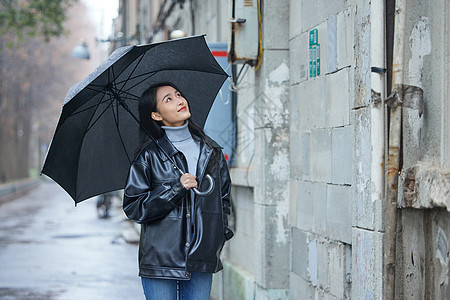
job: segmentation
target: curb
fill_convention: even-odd
[[[125,227],[122,231],[122,236],[127,243],[134,244],[138,245],[140,240],[140,228],[137,227],[133,221],[127,219],[123,221],[127,223]]]
[[[27,178],[14,181],[2,184],[0,184],[0,205],[7,202],[24,195],[30,190],[38,186],[42,181],[42,179],[38,177],[39,178]]]
[[[140,225],[127,218],[121,206],[118,207],[118,212],[120,215],[121,221],[123,225],[122,231],[121,234],[124,239],[127,243],[134,244],[139,244],[140,238]]]

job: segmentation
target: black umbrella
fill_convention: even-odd
[[[152,84],[162,82],[171,82],[178,87],[189,102],[193,119],[198,125],[203,126],[217,93],[228,76],[219,65],[211,53],[203,36],[195,36],[186,38],[151,44],[122,47],[113,52],[110,57],[93,72],[69,90],[66,96],[59,121],[44,163],[42,173],[47,175],[59,184],[77,203],[94,196],[115,190],[124,188],[129,168],[139,144],[139,134],[138,105],[141,94]]]

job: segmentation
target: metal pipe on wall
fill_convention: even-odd
[[[393,51],[392,80],[392,93],[389,101],[390,113],[388,151],[388,165],[387,194],[385,212],[385,227],[384,250],[384,299],[395,299],[395,266],[397,214],[398,180],[398,176],[400,168],[401,138],[401,119],[402,113],[401,100],[403,96],[403,55],[405,40],[405,28],[406,0],[396,0]]]
[[[372,187],[372,193],[371,197],[373,202],[383,200],[384,196],[384,116],[385,80],[385,20],[385,9],[384,0],[372,0],[371,5],[371,63],[372,67],[371,78],[372,100],[371,112],[371,130],[372,152],[371,173]]]

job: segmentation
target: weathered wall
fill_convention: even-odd
[[[430,2],[416,1],[408,2],[407,13],[407,20],[405,37],[407,44],[404,50],[404,83],[411,86],[415,86],[423,89],[423,115],[419,117],[419,111],[413,107],[404,107],[403,118],[404,123],[403,127],[406,132],[404,136],[405,145],[404,149],[405,153],[404,158],[406,166],[410,166],[418,160],[430,162],[438,166],[449,166],[448,160],[450,156],[445,140],[449,137],[449,127],[444,125],[449,116],[447,99],[448,95],[448,45],[449,40],[447,35],[448,27],[447,21],[449,12],[447,1],[441,0]]]
[[[401,209],[398,214],[396,280],[396,295],[401,299],[450,299],[450,292],[448,279],[450,265],[449,261],[450,213],[450,171],[449,167],[450,149],[450,128],[449,123],[450,111],[448,101],[449,86],[448,71],[449,54],[448,49],[449,40],[448,36],[450,8],[446,0],[434,1],[430,3],[416,0],[408,1],[405,38],[406,44],[404,61],[405,71],[403,80],[405,85],[417,88],[423,92],[422,102],[403,103],[403,166],[400,179],[398,204]]]
[[[396,274],[396,299],[449,299],[450,295],[450,290],[448,285],[449,269],[449,245],[450,223],[449,213],[442,209],[422,210],[407,208],[401,210],[399,214],[399,223],[402,225],[398,228],[397,251],[396,261],[397,265]]]

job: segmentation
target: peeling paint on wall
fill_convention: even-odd
[[[287,204],[278,204],[276,207],[276,214],[277,218],[276,223],[276,233],[275,242],[281,245],[283,245],[287,244],[288,240],[288,236],[289,230],[288,223],[289,205]],[[287,192],[283,192],[283,197],[287,197]]]
[[[370,272],[370,266],[372,258],[373,245],[372,241],[369,237],[370,233],[363,234],[361,232],[356,235],[355,252],[355,264],[356,274],[357,278],[361,284],[365,284],[372,279]]]
[[[438,233],[437,233],[435,245],[436,249],[436,255],[441,265],[441,270],[439,280],[439,285],[443,285],[447,286],[448,284],[449,263],[448,250],[448,242],[447,237],[445,233],[445,231],[440,228],[438,228]]]
[[[273,162],[271,166],[270,167],[271,177],[276,180],[280,180],[285,181],[289,179],[290,166],[289,161],[289,155],[286,149],[282,149],[282,150],[275,153],[273,158]]]
[[[273,130],[266,130],[265,132],[267,140],[272,146],[274,149],[272,159],[268,168],[270,180],[274,183],[267,196],[277,201],[276,210],[276,215],[273,220],[276,225],[276,231],[275,242],[279,244],[286,244],[288,241],[289,226],[288,228],[289,205],[286,200],[289,199],[289,189],[287,185],[289,181],[290,168],[289,153],[288,148],[285,148],[289,141],[283,131],[274,132]],[[281,122],[286,122],[284,115],[284,113]]]
[[[428,163],[420,162],[411,167],[403,169],[399,178],[400,184],[403,188],[399,190],[398,205],[401,207],[428,208],[440,207],[445,208],[450,212],[450,168],[439,168]]]
[[[282,64],[272,71],[269,75],[269,81],[273,83],[277,83],[280,84],[289,82],[289,69],[287,65],[283,62]]]
[[[409,85],[415,86],[422,87],[423,60],[425,56],[431,53],[431,40],[429,18],[425,17],[420,17],[420,19],[415,25],[412,30],[410,37],[410,43],[411,57],[409,63]]]
[[[288,115],[287,104],[289,100],[289,90],[288,86],[289,80],[289,67],[283,62],[275,69],[270,73],[266,81],[265,93],[262,98],[263,102],[264,112],[263,116],[265,117],[264,124],[265,126],[269,126],[275,128],[281,128],[285,127],[288,121]]]
[[[309,255],[308,264],[308,269],[311,283],[313,286],[317,286],[318,282],[318,258],[317,245],[317,241],[318,240],[314,239],[308,244],[308,251]]]

